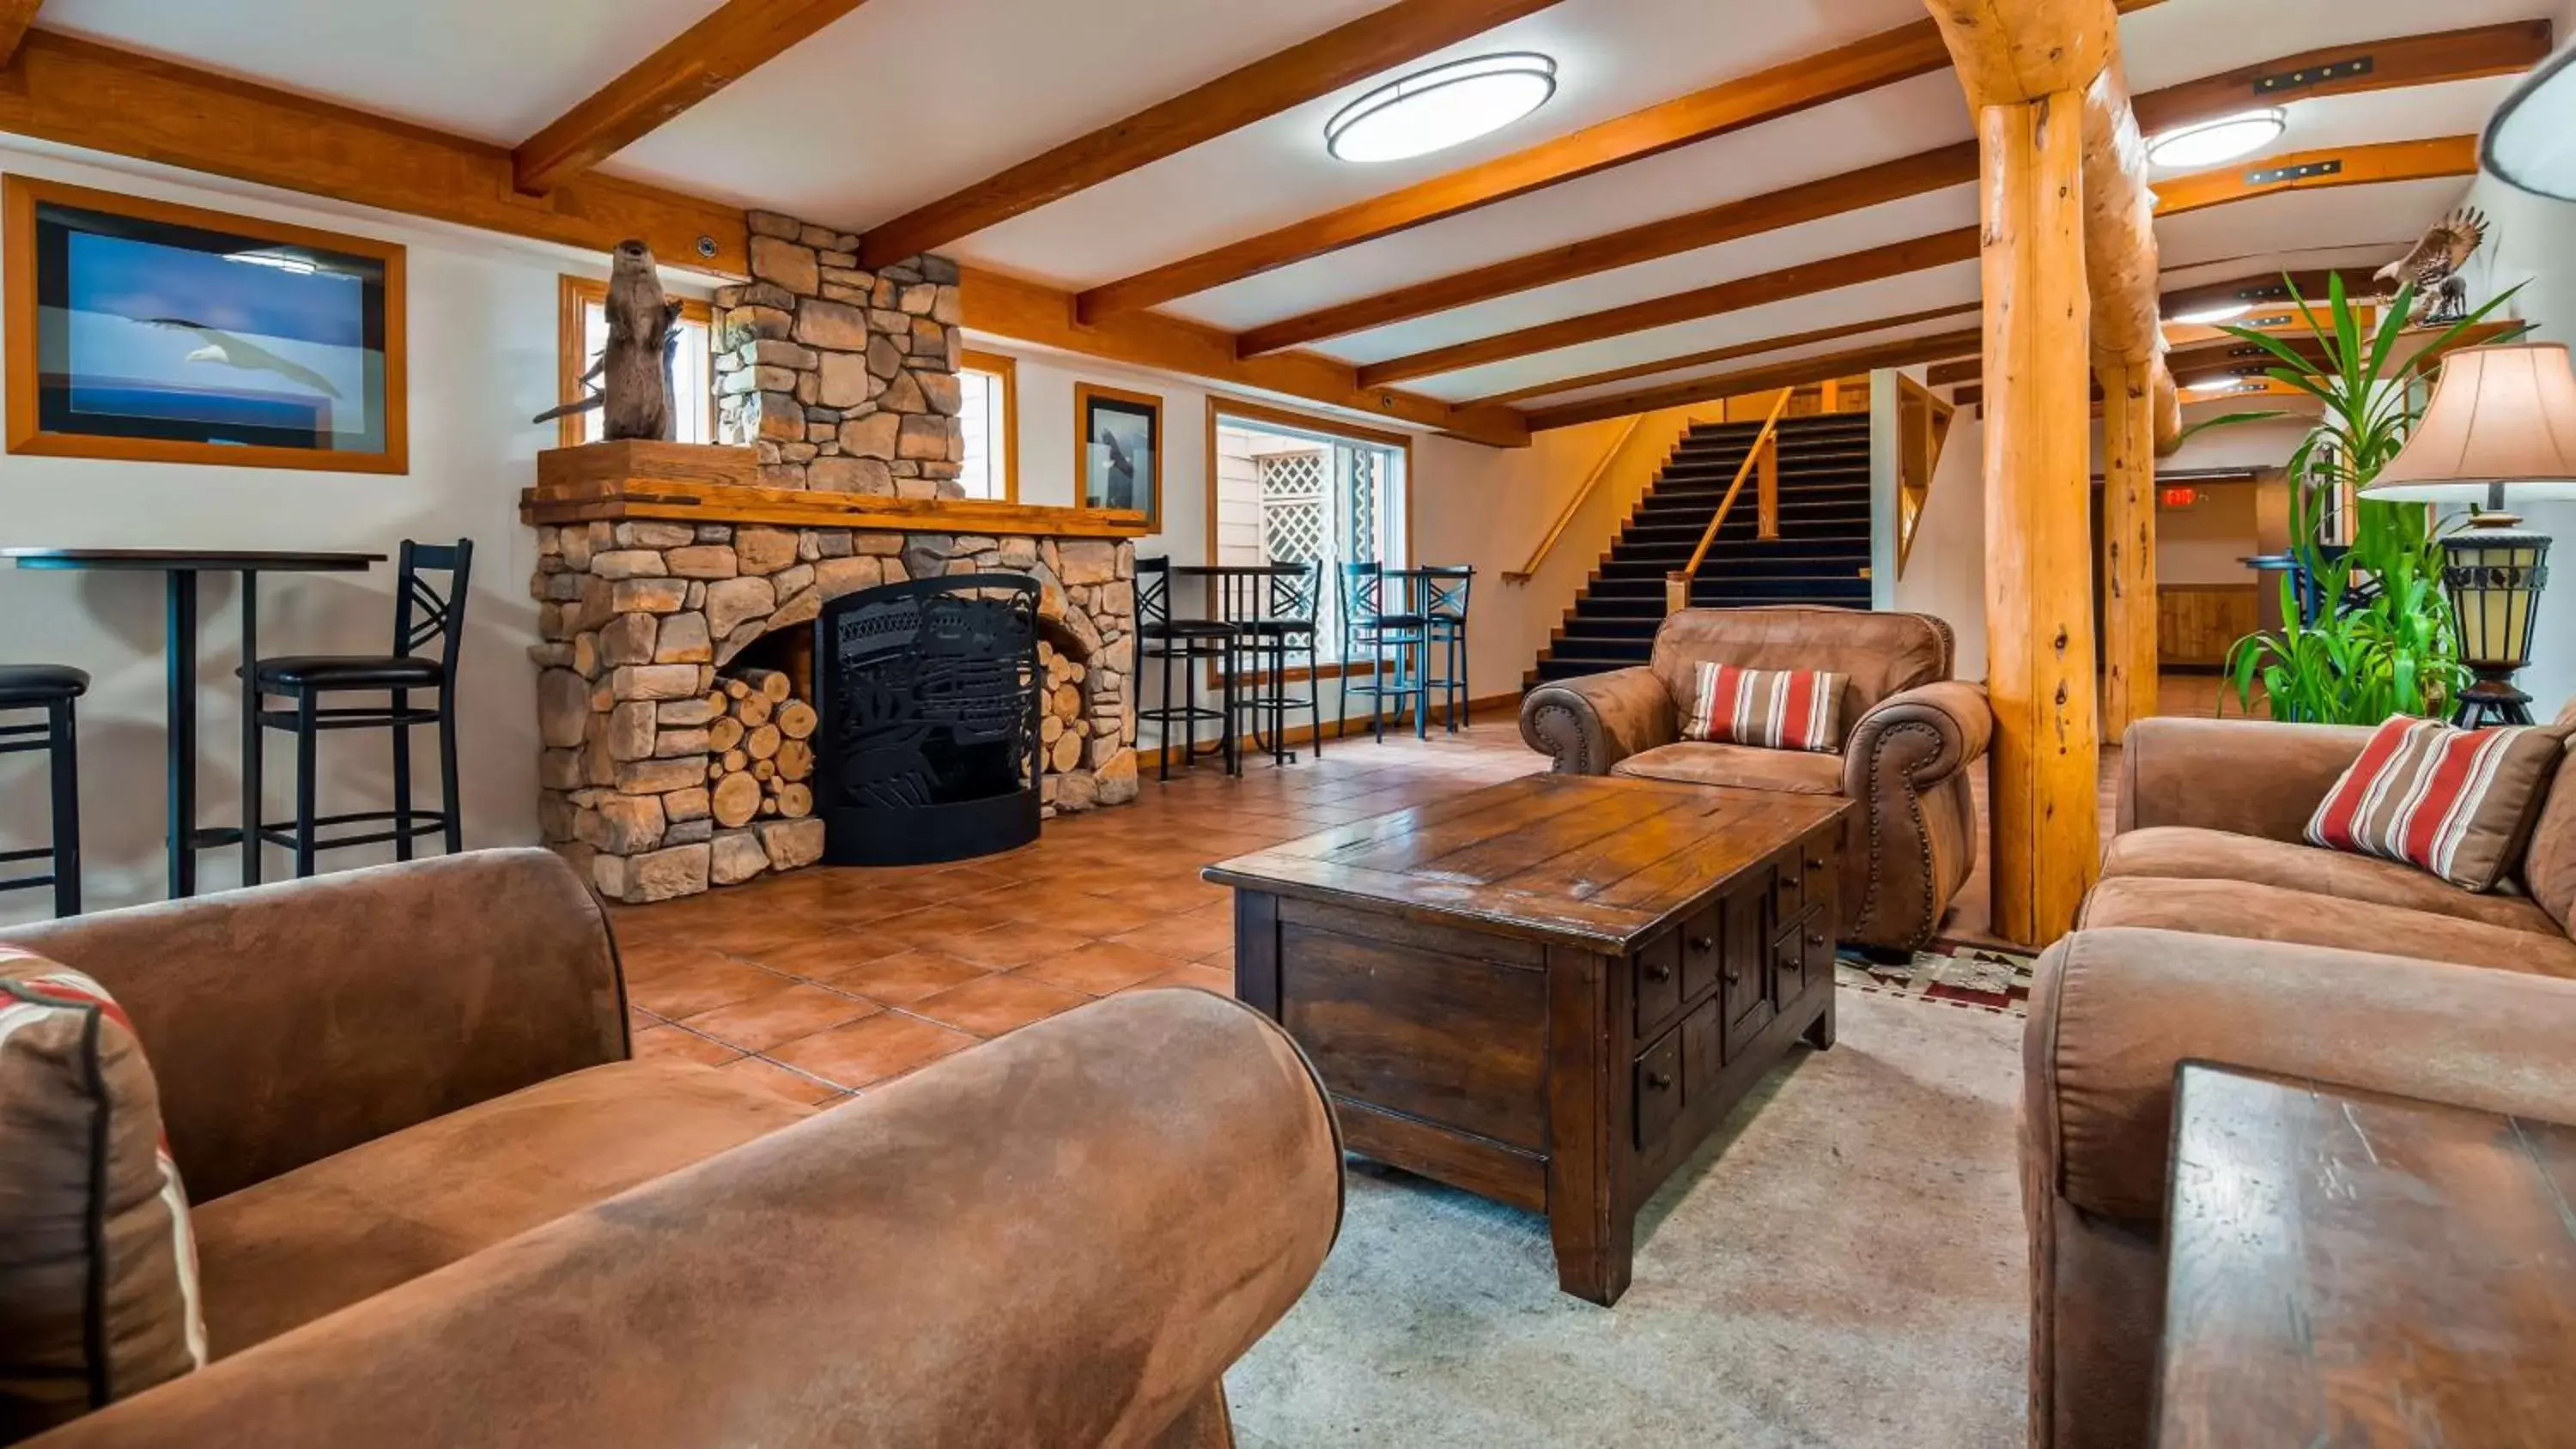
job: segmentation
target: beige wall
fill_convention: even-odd
[[[2257,550],[2256,486],[2250,481],[2193,484],[2201,499],[2189,508],[2157,508],[2157,574],[2160,584],[2252,584],[2258,576],[2240,561]]]
[[[1956,411],[1952,427],[1937,466],[1910,554],[1896,582],[1893,605],[1896,609],[1935,615],[1950,623],[1957,640],[1956,678],[1981,681],[1986,674],[1985,541],[1982,423],[1971,406]]]

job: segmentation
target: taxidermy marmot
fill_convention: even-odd
[[[662,293],[649,247],[639,240],[626,240],[616,246],[604,305],[607,327],[605,348],[581,381],[597,388],[581,399],[547,411],[532,421],[541,423],[593,408],[602,409],[605,440],[671,440],[677,415],[673,400],[672,364],[678,338],[676,324],[682,305]]]

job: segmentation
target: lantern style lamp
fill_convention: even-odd
[[[2443,360],[2430,404],[2401,451],[2360,494],[2363,500],[2468,504],[2470,524],[2444,540],[2444,585],[2452,603],[2463,659],[2478,678],[2461,695],[2456,724],[2531,723],[2530,697],[2512,684],[2513,675],[2529,662],[2550,539],[2520,530],[2512,505],[2576,499],[2576,373],[2564,344],[2515,343],[2458,349]]]

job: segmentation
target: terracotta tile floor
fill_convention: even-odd
[[[1230,781],[1209,764],[1160,785],[1149,774],[1137,803],[1048,822],[1038,844],[1004,855],[946,866],[888,870],[816,868],[658,906],[612,908],[640,1054],[671,1054],[737,1071],[801,1102],[839,1100],[1017,1028],[1119,991],[1180,985],[1232,990],[1231,893],[1197,878],[1205,864],[1342,823],[1544,768],[1545,760],[1521,744],[1515,723],[1498,712],[1457,736],[1336,741],[1284,768],[1249,760],[1244,777]]]
[[[1114,992],[1178,984],[1231,991],[1231,893],[1198,879],[1203,865],[1280,841],[1544,768],[1545,760],[1521,744],[1516,723],[1498,711],[1460,735],[1337,742],[1284,768],[1256,759],[1236,781],[1205,765],[1161,785],[1149,776],[1137,803],[1048,822],[1039,843],[1010,854],[947,866],[888,870],[815,868],[669,904],[613,910],[640,1054],[673,1054],[738,1071],[785,1095],[813,1103],[845,1097],[1012,1030]],[[1983,866],[1954,902],[1944,939],[1989,943]],[[2215,704],[2215,680],[2168,675],[2160,700],[2166,713],[2209,713]],[[2117,750],[2104,751],[2102,806],[2107,837]]]

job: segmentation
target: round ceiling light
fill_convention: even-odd
[[[2281,136],[2286,129],[2286,111],[2270,106],[2160,133],[2147,142],[2150,164],[2171,168],[2196,168],[2213,166],[2251,154]]]
[[[2576,45],[2569,45],[2525,77],[2500,106],[2483,137],[2481,158],[2486,170],[2521,190],[2562,200],[2576,200],[2576,114]]]
[[[1513,52],[1456,61],[1430,68],[1372,90],[1336,113],[1324,128],[1329,151],[1340,160],[1359,163],[1393,161],[1430,153],[1488,134],[1538,109],[1554,94],[1556,65],[1550,57],[1537,53]]]
[[[2179,313],[2166,320],[2175,325],[2213,326],[2236,319],[2251,310],[2251,304],[2246,302],[2215,304]]]

